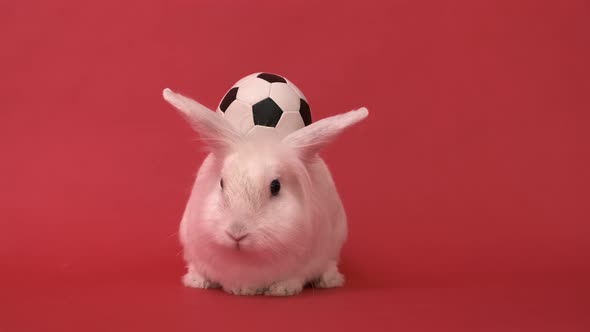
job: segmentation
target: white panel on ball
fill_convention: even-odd
[[[289,112],[287,113],[283,113],[275,129],[279,134],[280,137],[282,138],[295,131],[304,127],[304,123],[302,118],[299,112]]]
[[[280,141],[281,137],[275,127],[258,126],[254,126],[247,134],[248,139],[256,140],[260,140],[264,142],[275,142]]]
[[[230,105],[224,114],[225,119],[232,124],[232,126],[242,134],[246,134],[251,130],[254,125],[252,109],[250,105],[246,103],[239,100],[234,100]]]
[[[273,101],[285,112],[295,112],[299,110],[300,104],[300,98],[292,87],[287,84],[283,83],[272,83],[270,92],[270,96]]]
[[[252,105],[260,101],[269,97],[270,91],[271,83],[256,77],[252,77],[246,80],[245,80],[238,86],[237,99]]]

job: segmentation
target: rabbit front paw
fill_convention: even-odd
[[[290,296],[298,294],[302,291],[303,287],[303,281],[296,279],[290,279],[292,280],[287,280],[279,282],[273,284],[266,290],[265,295],[270,296]]]
[[[196,288],[206,289],[213,288],[219,288],[220,286],[218,283],[208,280],[198,273],[193,270],[195,269],[189,268],[189,270],[182,278],[183,285],[187,287]]]
[[[336,264],[332,262],[316,283],[314,283],[314,286],[320,288],[330,288],[339,287],[343,286],[345,282],[345,278],[343,274],[339,272]]]

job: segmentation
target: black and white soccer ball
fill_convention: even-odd
[[[244,77],[232,86],[222,99],[217,109],[232,126],[241,134],[246,137],[259,137],[280,139],[294,131],[308,125],[312,122],[310,107],[304,95],[294,84],[285,78],[276,74],[268,73],[256,73]]]

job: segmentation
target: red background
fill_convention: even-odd
[[[0,331],[82,330],[87,331],[194,331],[227,328],[234,330],[300,330],[315,326],[335,330],[402,331],[515,330],[590,331],[589,203],[590,6],[587,1],[258,1],[49,1],[3,1],[0,6]],[[308,96],[315,120],[365,105],[372,111],[367,121],[348,132],[325,151],[350,217],[350,238],[343,253],[343,269],[349,279],[345,289],[307,291],[301,296],[284,299],[232,297],[221,292],[184,289],[179,282],[183,269],[176,231],[195,173],[204,156],[190,128],[161,97],[163,87],[175,88],[213,108],[235,80],[256,71],[278,72],[295,82]]]

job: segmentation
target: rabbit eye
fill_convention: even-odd
[[[271,183],[270,186],[270,190],[272,195],[274,196],[278,195],[279,191],[280,191],[281,185],[278,179],[274,179]]]
[[[222,177],[220,180],[220,186],[223,190],[224,185]]]

